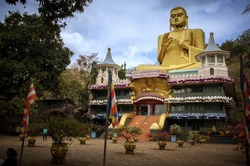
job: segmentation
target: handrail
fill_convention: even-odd
[[[164,113],[162,113],[159,120],[158,127],[159,125],[159,130],[161,131],[164,127],[165,122],[166,118],[169,118],[170,116],[170,114]]]
[[[121,118],[119,123],[117,127],[120,128],[125,126],[127,119],[132,119],[135,115],[135,113],[133,112],[131,113],[125,113]]]
[[[166,113],[162,113],[159,119],[159,122],[157,123],[153,123],[150,127],[150,129],[158,130],[161,131],[164,127],[165,122],[166,118],[169,118],[170,116],[170,114]]]

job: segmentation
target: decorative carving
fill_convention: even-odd
[[[134,94],[132,97],[134,101],[139,99],[139,98],[144,96],[144,94],[148,96],[150,96],[159,97],[163,99],[167,98],[172,97],[171,93],[172,91],[171,86],[172,88],[172,85],[168,85],[166,79],[164,78],[142,78],[134,80],[130,83],[131,90],[132,89]]]

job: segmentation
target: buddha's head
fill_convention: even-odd
[[[186,11],[183,7],[178,6],[174,8],[173,8],[170,13],[170,31],[171,31],[173,26],[174,30],[180,30],[185,28],[186,26],[188,29],[188,17]]]

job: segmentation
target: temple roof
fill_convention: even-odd
[[[199,54],[195,56],[195,57],[197,61],[201,61],[201,57],[205,56],[209,54],[223,54],[225,58],[226,59],[230,57],[230,53],[229,51],[225,51],[219,48],[218,47],[215,43],[214,37],[214,33],[212,31],[210,34],[209,42],[205,50]]]
[[[118,65],[113,61],[111,53],[111,49],[109,47],[108,50],[105,60],[99,64],[105,64]]]
[[[213,38],[214,34],[212,31],[210,34],[209,42],[208,45],[204,51],[204,52],[219,51],[224,51],[219,48],[218,47],[215,43],[214,36]]]

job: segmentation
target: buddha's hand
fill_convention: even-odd
[[[168,39],[164,44],[162,47],[163,49],[167,49],[172,42],[172,37],[168,38]]]
[[[183,40],[180,40],[175,38],[171,38],[173,39],[171,40],[173,44],[174,43],[178,45],[184,49],[189,49],[190,45],[188,44],[189,43]]]

